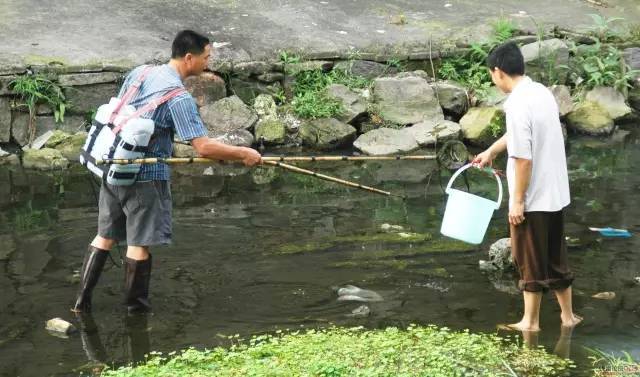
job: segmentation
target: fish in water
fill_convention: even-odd
[[[382,295],[370,290],[364,289],[351,285],[344,286],[346,287],[338,289],[338,301],[349,301],[372,302],[383,301]]]

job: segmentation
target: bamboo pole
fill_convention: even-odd
[[[402,160],[435,160],[437,157],[433,155],[418,155],[414,156],[262,156],[262,162],[272,161],[285,162],[305,162],[328,161],[379,161]],[[201,157],[197,157],[179,158],[176,157],[172,158],[151,158],[129,159],[96,159],[96,165],[109,164],[147,164],[158,163],[177,164],[200,163],[221,163],[226,161],[212,159]]]
[[[385,191],[372,187],[330,176],[284,163],[280,161],[281,157],[266,158],[262,157],[262,163],[264,164],[278,167],[298,173],[311,176],[328,181],[378,194],[405,199],[405,196]],[[197,157],[191,158],[154,158],[132,159],[103,159],[105,160],[96,159],[96,165],[109,164],[138,164],[165,163],[170,163],[175,164],[186,163],[209,162],[207,163],[224,162],[212,159]]]
[[[308,175],[321,179],[337,183],[351,187],[356,188],[375,193],[381,194],[387,196],[397,197],[405,199],[405,196],[391,193],[392,192],[385,191],[372,187],[330,176],[318,173],[310,170],[304,169],[277,161],[263,160],[264,164],[280,167],[291,171],[303,174]]]

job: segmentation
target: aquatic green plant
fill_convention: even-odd
[[[593,371],[595,377],[616,375],[636,375],[640,374],[640,362],[635,360],[628,352],[622,350],[620,355],[616,355],[615,353],[606,353],[598,349],[593,349],[585,347],[591,354],[589,357],[592,363]]]
[[[572,362],[547,353],[541,348],[530,349],[493,335],[471,333],[432,326],[421,327],[413,325],[404,330],[392,327],[378,330],[366,330],[361,327],[353,328],[330,327],[326,329],[289,332],[277,331],[275,335],[258,335],[244,342],[238,335],[229,337],[230,347],[199,351],[193,348],[165,355],[154,351],[146,363],[136,367],[130,366],[104,371],[102,375],[115,377],[134,376],[320,376],[328,377],[351,376],[431,376],[435,377],[462,376],[557,376],[567,374]]]

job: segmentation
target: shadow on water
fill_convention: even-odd
[[[174,244],[154,249],[154,268],[151,291],[154,313],[146,317],[127,318],[120,308],[123,274],[116,251],[95,291],[93,317],[74,318],[69,311],[75,293],[82,256],[95,231],[97,214],[94,194],[84,171],[56,175],[0,169],[0,359],[0,376],[74,375],[96,371],[103,365],[121,365],[139,361],[151,350],[166,352],[191,346],[208,347],[230,344],[226,335],[247,335],[280,329],[337,325],[363,325],[371,328],[429,323],[472,331],[495,332],[495,324],[517,320],[523,307],[511,276],[493,282],[477,268],[490,242],[507,235],[505,204],[496,214],[484,246],[473,247],[438,236],[445,201],[442,189],[451,175],[430,163],[415,161],[317,164],[311,168],[333,175],[409,195],[407,201],[392,199],[281,171],[261,170],[253,173],[243,168],[216,167],[190,166],[173,171]],[[640,285],[633,281],[640,273],[639,239],[605,239],[589,232],[587,226],[609,226],[627,228],[635,234],[640,226],[640,178],[636,171],[640,161],[639,137],[631,135],[610,140],[573,139],[568,150],[573,200],[567,214],[567,234],[571,239],[570,262],[576,274],[574,306],[586,319],[570,336],[560,331],[559,310],[551,295],[544,296],[541,318],[543,330],[534,341],[550,350],[571,356],[585,374],[590,364],[584,346],[612,352],[627,351],[640,358]],[[368,313],[360,317],[362,302],[337,301],[336,287],[351,284],[378,292],[385,300],[367,303]],[[66,339],[51,336],[44,329],[44,322],[57,316],[73,322],[80,331]],[[495,196],[495,181],[469,173],[471,191]],[[405,235],[379,232],[382,224],[402,225]],[[591,294],[614,290],[616,299],[608,301],[592,299]]]

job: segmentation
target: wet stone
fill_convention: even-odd
[[[45,330],[55,333],[66,335],[70,334],[76,331],[76,329],[74,325],[60,318],[54,318],[47,321],[46,323]]]

